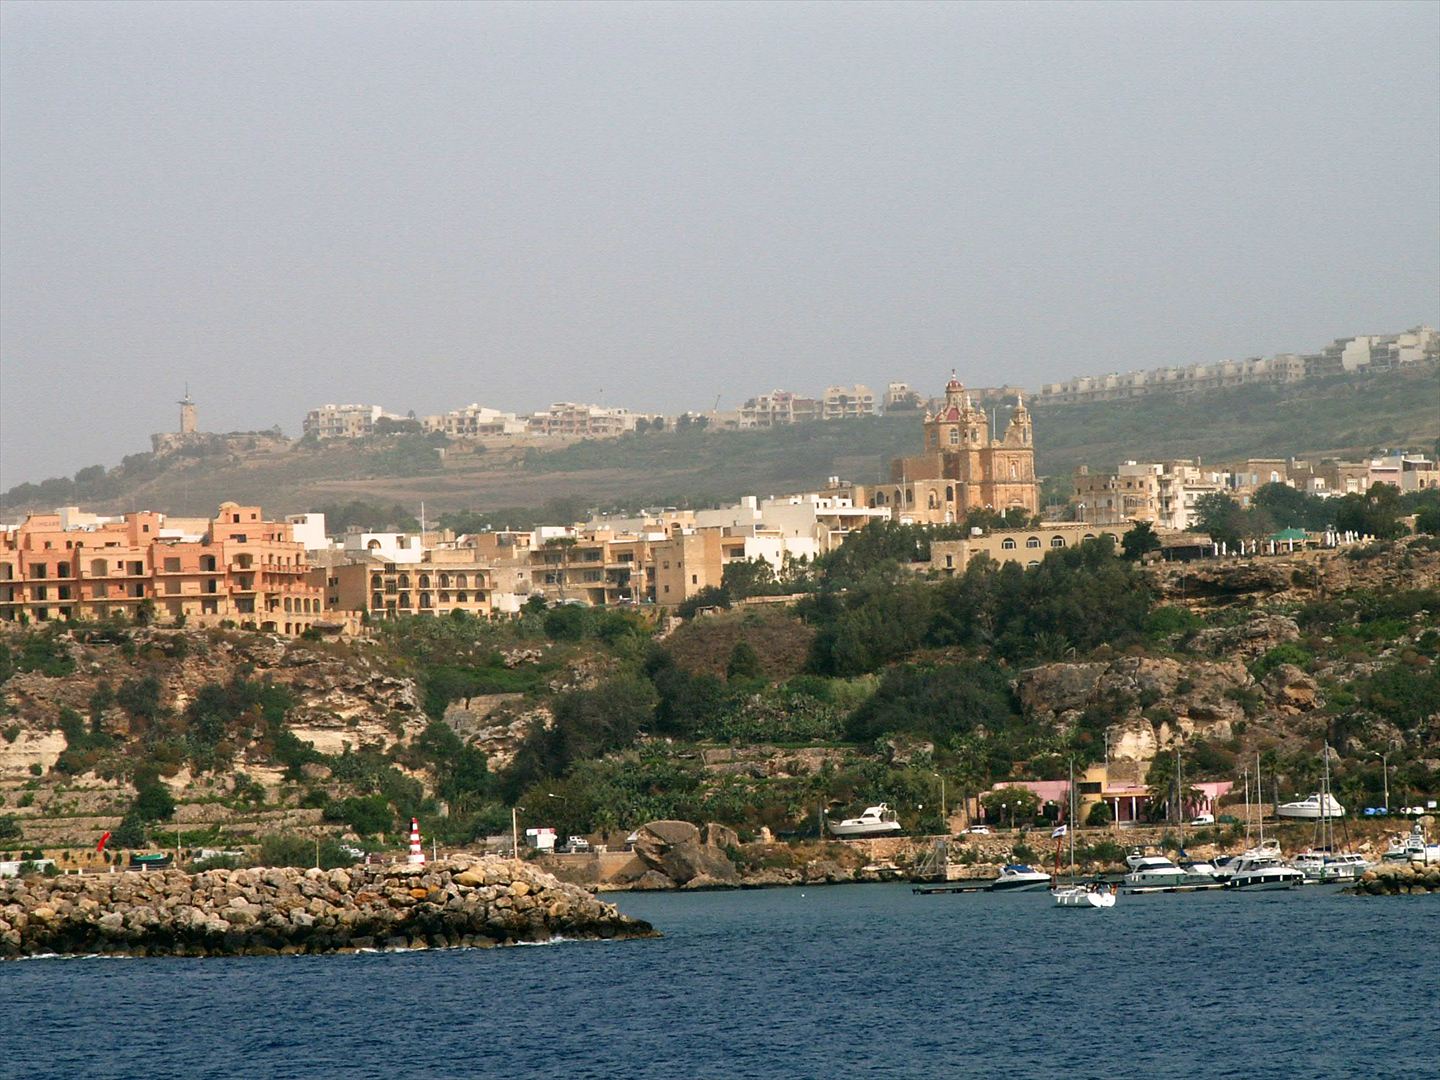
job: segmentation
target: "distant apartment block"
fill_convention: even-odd
[[[740,428],[769,428],[813,421],[820,418],[820,404],[816,399],[803,397],[792,392],[778,389],[766,394],[762,394],[747,400],[740,410]]]
[[[1399,334],[1360,336],[1338,339],[1319,353],[1303,356],[1289,353],[1176,367],[1163,367],[1142,371],[1081,377],[1043,385],[1037,399],[1042,404],[1071,404],[1140,398],[1157,394],[1175,394],[1247,385],[1295,383],[1306,379],[1364,371],[1389,371],[1426,363],[1440,363],[1440,332],[1422,325]]]
[[[373,435],[376,422],[382,418],[391,416],[380,405],[344,404],[340,405],[326,404],[311,410],[307,413],[303,425],[303,434],[323,439],[352,439]]]
[[[883,407],[886,412],[893,410],[919,409],[923,403],[920,396],[907,382],[889,382],[887,386],[883,401]]]
[[[873,391],[868,387],[861,384],[847,387],[841,386],[827,387],[820,401],[820,414],[822,420],[846,419],[874,415],[876,411],[876,400]]]
[[[31,514],[22,524],[0,531],[0,620],[38,622],[123,616],[131,618],[146,604],[157,619],[184,619],[192,625],[215,626],[223,622],[286,635],[300,634],[324,618],[322,592],[307,581],[308,566],[304,545],[295,540],[289,524],[264,520],[260,508],[226,502],[213,519],[177,518],[154,512],[138,512],[112,518],[86,514],[71,506],[50,514]]]
[[[617,436],[634,430],[640,415],[623,408],[565,402],[551,403],[547,410],[533,414],[528,418],[527,429],[529,433],[544,436],[558,436],[576,438],[600,438]]]
[[[511,412],[505,412],[473,404],[439,415],[423,417],[420,422],[425,431],[442,433],[451,438],[467,439],[502,436],[519,436],[527,433],[528,427],[526,420]]]
[[[1140,521],[1149,522],[1157,527],[1180,531],[1188,530],[1196,520],[1196,504],[1204,495],[1228,491],[1229,473],[1203,468],[1189,460],[1153,463],[1126,462],[1112,472],[1092,472],[1084,465],[1074,474],[1072,503],[1077,520],[1092,525],[1118,525]]]

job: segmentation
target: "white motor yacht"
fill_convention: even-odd
[[[1048,889],[1051,883],[1051,876],[1023,864],[1013,864],[1004,866],[999,876],[988,887],[989,891],[1004,891],[1009,892],[1038,891]]]
[[[1309,883],[1329,883],[1352,882],[1359,878],[1368,867],[1367,861],[1359,854],[1344,852],[1333,852],[1311,849],[1298,854],[1290,861],[1290,865],[1302,872]]]
[[[1118,890],[1114,885],[1100,884],[1081,885],[1075,884],[1051,890],[1057,907],[1092,909],[1109,908],[1115,906]]]
[[[1326,818],[1339,818],[1344,816],[1346,809],[1328,792],[1322,794],[1317,792],[1304,800],[1280,804],[1277,809],[1277,814],[1281,817],[1311,820]]]
[[[1440,863],[1440,844],[1429,844],[1422,827],[1417,821],[1409,835],[1396,837],[1391,846],[1382,856],[1382,862],[1417,862],[1427,864]]]
[[[1193,888],[1214,885],[1217,880],[1209,864],[1193,864],[1189,867],[1178,865],[1166,856],[1158,855],[1148,855],[1136,858],[1129,873],[1124,877],[1124,883],[1128,890],[1151,889]]]
[[[1230,873],[1225,883],[1227,888],[1253,890],[1289,889],[1306,881],[1303,872],[1285,864],[1269,853],[1247,852],[1234,860],[1230,865]]]
[[[866,808],[858,817],[843,820],[837,823],[827,819],[826,824],[831,834],[838,838],[846,839],[896,835],[900,833],[902,828],[895,812],[885,803]]]

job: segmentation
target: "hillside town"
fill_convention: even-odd
[[[1157,551],[1172,559],[1229,554],[1232,543],[1195,533],[1206,498],[1227,498],[1243,511],[1267,484],[1322,498],[1366,493],[1379,484],[1405,494],[1440,488],[1440,465],[1419,453],[1401,453],[1360,462],[1252,459],[1214,468],[1194,461],[1128,462],[1112,470],[1077,470],[1068,503],[1042,516],[1032,417],[1019,394],[1009,404],[1004,429],[991,431],[991,412],[954,376],[918,415],[923,452],[892,461],[888,480],[864,485],[832,476],[823,488],[777,496],[750,496],[714,509],[657,508],[639,513],[461,534],[445,529],[383,532],[354,528],[332,535],[321,512],[299,513],[268,521],[261,507],[223,503],[212,518],[185,518],[150,510],[106,517],[72,506],[29,516],[0,533],[0,620],[29,623],[120,617],[201,626],[231,626],[287,635],[356,633],[369,620],[462,613],[486,619],[515,617],[528,605],[649,606],[672,613],[745,577],[761,597],[804,591],[807,568],[873,523],[941,528],[931,547],[935,573],[957,574],[977,555],[1034,568],[1046,553],[1107,535],[1119,546],[1125,530],[1142,524],[1154,529]],[[1248,538],[1254,552],[1357,541],[1364,536],[1292,529]],[[187,394],[181,405],[181,433],[194,431],[196,407]]]
[[[408,431],[441,434],[449,438],[502,440],[602,438],[696,424],[712,430],[756,430],[814,422],[845,420],[939,407],[937,399],[926,398],[904,381],[891,381],[879,396],[866,385],[830,386],[816,397],[779,389],[749,397],[738,410],[707,410],[670,416],[596,404],[557,402],[538,412],[523,414],[472,404],[437,415],[398,414],[379,404],[324,404],[308,410],[302,424],[303,437],[319,440],[366,438],[378,434]],[[1399,370],[1440,362],[1440,332],[1421,324],[1403,333],[1341,337],[1315,354],[1283,354],[1118,374],[1080,377],[1043,385],[1033,396],[1040,404],[1081,404],[1263,384],[1287,384],[1345,374]],[[973,401],[986,405],[1014,399],[1026,393],[1022,387],[1010,386],[970,390]]]

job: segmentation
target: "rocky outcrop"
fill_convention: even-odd
[[[1176,731],[1219,739],[1230,739],[1233,724],[1246,716],[1239,695],[1254,683],[1243,663],[1204,660],[1184,662],[1175,659],[1125,656],[1106,663],[1048,664],[1022,672],[1014,684],[1022,706],[1028,716],[1061,727],[1076,723],[1087,708],[1102,709],[1114,717],[1111,753],[1145,759],[1153,756],[1156,748],[1166,745]],[[1172,717],[1152,724],[1141,713],[1150,706],[1162,708]]]
[[[1236,626],[1207,629],[1197,633],[1190,644],[1194,650],[1212,655],[1253,659],[1279,645],[1297,640],[1300,636],[1299,627],[1292,618],[1272,612],[1255,612],[1244,622]]]
[[[1392,895],[1440,892],[1440,864],[1426,866],[1402,864],[1384,864],[1366,871],[1360,881],[1345,891],[1360,895]]]
[[[1324,705],[1317,682],[1295,665],[1286,663],[1279,665],[1267,674],[1260,685],[1278,710],[1287,715],[1296,715],[1314,710]]]
[[[348,951],[365,948],[426,948],[483,946],[566,938],[623,938],[656,936],[651,924],[621,915],[614,907],[525,863],[516,860],[458,858],[417,866],[404,864],[331,870],[281,868],[208,871],[193,875],[178,871],[12,879],[0,884],[0,956],[12,957],[52,953],[142,955],[262,955]]]
[[[686,886],[699,879],[703,879],[701,887],[727,886],[739,884],[740,876],[735,866],[722,848],[702,841],[700,830],[690,822],[662,820],[648,823],[637,830],[633,847],[636,855],[650,869],[663,875],[676,885]],[[707,834],[712,837],[718,835],[710,830],[718,827],[707,826]],[[726,828],[725,833],[735,835]]]

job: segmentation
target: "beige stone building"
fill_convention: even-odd
[[[1074,475],[1072,502],[1077,520],[1091,524],[1119,524],[1142,521],[1151,523],[1159,528],[1183,531],[1195,524],[1197,503],[1207,494],[1230,493],[1232,475],[1223,470],[1208,470],[1190,461],[1140,462],[1128,461],[1112,472],[1093,472],[1083,465]]]
[[[923,416],[924,453],[892,461],[890,483],[855,487],[856,500],[875,508],[889,508],[895,520],[931,524],[963,522],[970,512],[984,508],[1000,513],[1017,509],[1034,516],[1039,513],[1039,492],[1034,466],[1033,429],[1029,412],[1018,398],[1003,434],[992,437],[989,414],[973,402],[961,383],[952,376],[938,409]]]
[[[999,563],[1014,562],[1026,567],[1038,566],[1048,552],[1078,546],[1087,540],[1107,535],[1115,542],[1117,551],[1123,530],[1080,523],[1046,523],[1032,529],[1018,530],[997,530],[985,535],[950,541],[932,541],[930,568],[945,576],[960,574],[976,556],[983,554]]]
[[[473,551],[440,548],[425,551],[420,561],[396,563],[381,556],[357,555],[342,556],[346,561],[313,567],[309,573],[311,583],[323,590],[327,612],[343,614],[367,613],[371,618],[393,618],[412,615],[444,616],[458,610],[483,618],[491,616],[491,569],[477,560]]]
[[[828,386],[820,400],[820,416],[822,420],[846,419],[876,415],[876,399],[873,391],[860,383],[853,386]]]

